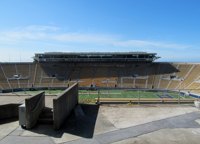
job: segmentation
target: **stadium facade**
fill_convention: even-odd
[[[146,89],[179,90],[194,93],[200,93],[199,89],[200,87],[200,64],[194,63],[179,63],[157,62],[154,61],[159,58],[155,53],[136,52],[122,53],[73,53],[54,53],[37,53],[34,57],[34,62],[28,63],[0,63],[0,89],[3,91],[7,89],[41,88],[62,87],[67,87],[71,85],[75,82],[78,82],[80,87],[91,88],[89,87],[102,88],[123,88]]]

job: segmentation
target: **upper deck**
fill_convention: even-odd
[[[157,59],[160,57],[155,56],[158,54],[154,53],[138,52],[84,52],[76,53],[70,52],[66,53],[62,52],[50,52],[46,53],[36,53],[34,57],[34,60],[37,62],[152,62]]]

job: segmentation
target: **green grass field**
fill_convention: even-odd
[[[97,91],[87,90],[79,90],[79,101],[81,102],[88,103],[92,102],[92,103],[96,100],[94,99],[99,97],[98,96],[101,98],[140,98],[160,98],[164,97],[169,98],[177,98],[179,97],[179,93],[177,92],[164,92],[146,91],[128,90],[101,90]],[[63,92],[62,90],[44,90],[47,95],[57,95]],[[22,92],[16,92],[16,94],[21,95],[19,94],[24,94],[33,95],[38,93],[42,91],[24,91]],[[181,96],[180,94],[180,98],[183,99],[188,98],[192,98],[189,96]]]
[[[79,100],[82,102],[94,102],[96,97],[97,99],[99,95],[100,98],[140,98],[160,98],[164,97],[169,98],[179,98],[179,93],[177,92],[161,92],[149,91],[145,91],[127,90],[100,90],[98,94],[98,91],[94,91],[80,90],[79,93]],[[189,96],[184,96],[180,95],[180,99],[192,98]]]
[[[143,91],[127,90],[100,90],[99,93],[99,97],[106,98],[139,98],[137,97],[144,98],[159,98],[163,96],[163,95],[167,97],[178,98],[179,96],[179,93],[177,92],[163,92],[147,91]],[[98,91],[92,91],[80,90],[79,93],[79,97],[84,99],[85,98],[97,98],[98,96]],[[182,98],[192,98],[189,96],[180,96]]]
[[[44,94],[51,95],[57,95],[63,92],[63,90],[40,90],[36,91],[26,91],[14,92],[19,95],[22,94],[34,95],[39,93],[43,91],[46,93]]]

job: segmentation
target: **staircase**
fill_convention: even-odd
[[[38,122],[40,124],[53,124],[53,112],[51,108],[49,108],[45,107],[39,117]]]

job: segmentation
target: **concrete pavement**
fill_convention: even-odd
[[[195,143],[200,141],[200,111],[191,105],[121,105],[104,105],[100,106],[94,105],[81,105],[85,116],[76,117],[73,113],[70,117],[59,131],[54,131],[52,125],[38,125],[31,130],[25,130],[18,126],[18,121],[11,121],[8,123],[1,122],[0,127],[0,144],[42,143],[59,144],[57,143],[68,144],[111,144],[109,143],[117,144],[148,143],[152,144],[163,143],[172,143],[172,144],[188,142]],[[187,141],[183,138],[187,136]]]

